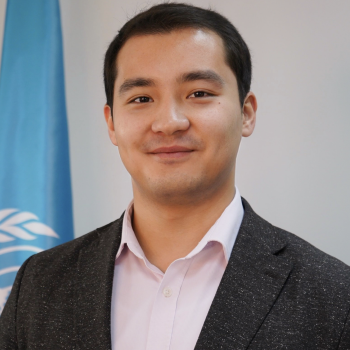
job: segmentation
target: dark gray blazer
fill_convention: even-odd
[[[244,199],[242,199],[245,210],[243,221],[227,267],[202,329],[195,350],[216,349],[262,349],[267,350],[280,349],[301,350],[350,349],[350,267],[320,251],[296,236],[273,226],[258,216]],[[26,261],[19,271],[13,288],[0,320],[0,349],[53,349],[79,349],[104,350],[111,349],[111,334],[110,323],[112,283],[115,257],[121,241],[122,217],[114,222],[70,242],[33,256]]]

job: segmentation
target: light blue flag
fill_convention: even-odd
[[[73,239],[73,223],[67,123],[65,97],[61,26],[58,0],[8,0],[7,4],[0,76],[0,313],[7,299],[17,271],[23,262],[33,254]]]

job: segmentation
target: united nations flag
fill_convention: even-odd
[[[58,0],[8,0],[3,44],[0,77],[0,314],[4,306],[10,292],[17,271],[24,261],[33,254],[73,239],[73,226],[68,136],[65,97],[61,26]]]

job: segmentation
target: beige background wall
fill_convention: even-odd
[[[238,161],[237,184],[242,194],[259,214],[272,223],[295,233],[327,252],[350,264],[350,140],[349,136],[350,124],[350,23],[348,19],[350,11],[350,0],[295,0],[291,1],[271,0],[256,1],[250,0],[196,0],[191,3],[204,7],[211,7],[226,15],[237,27],[247,42],[252,52],[254,71],[252,90],[256,93],[259,103],[257,127],[252,137],[243,140]],[[132,0],[125,1],[113,0],[61,0],[63,30],[67,104],[70,133],[71,162],[74,204],[75,233],[79,236],[118,217],[132,197],[129,175],[124,169],[116,149],[108,139],[102,111],[105,100],[102,79],[103,56],[107,46],[123,23],[141,9],[156,2]],[[0,44],[2,39],[4,19],[5,0],[0,0]]]

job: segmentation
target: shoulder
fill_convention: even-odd
[[[293,267],[290,275],[288,284],[291,288],[291,292],[300,295],[301,291],[304,296],[316,300],[331,300],[333,304],[344,304],[344,302],[350,305],[350,267],[343,262],[332,256],[322,251],[298,236],[292,233],[271,224],[255,213],[247,201],[243,199],[243,204],[245,208],[246,223],[255,239],[260,240],[265,244],[274,255],[291,263]]]
[[[316,307],[319,309],[320,305],[338,309],[349,310],[350,304],[350,267],[343,262],[332,256],[322,251],[298,236],[292,233],[267,223],[279,238],[287,243],[285,246],[277,255],[287,259],[292,263],[293,267],[286,288],[290,295],[295,297],[299,300],[307,300],[311,308]]]
[[[114,241],[116,235],[121,235],[121,230],[123,215],[120,218],[106,225],[96,229],[80,237],[55,247],[36,254],[30,257],[25,270],[39,269],[42,273],[45,270],[49,270],[56,271],[68,268],[78,262],[80,253],[84,249],[96,249],[99,245],[104,245],[108,246],[108,242]]]
[[[339,292],[342,290],[348,295],[350,295],[350,266],[317,248],[296,235],[279,228],[273,227],[276,231],[287,243],[284,254],[294,263],[294,270],[301,276],[309,281],[313,281],[324,290],[334,290],[334,292]]]

